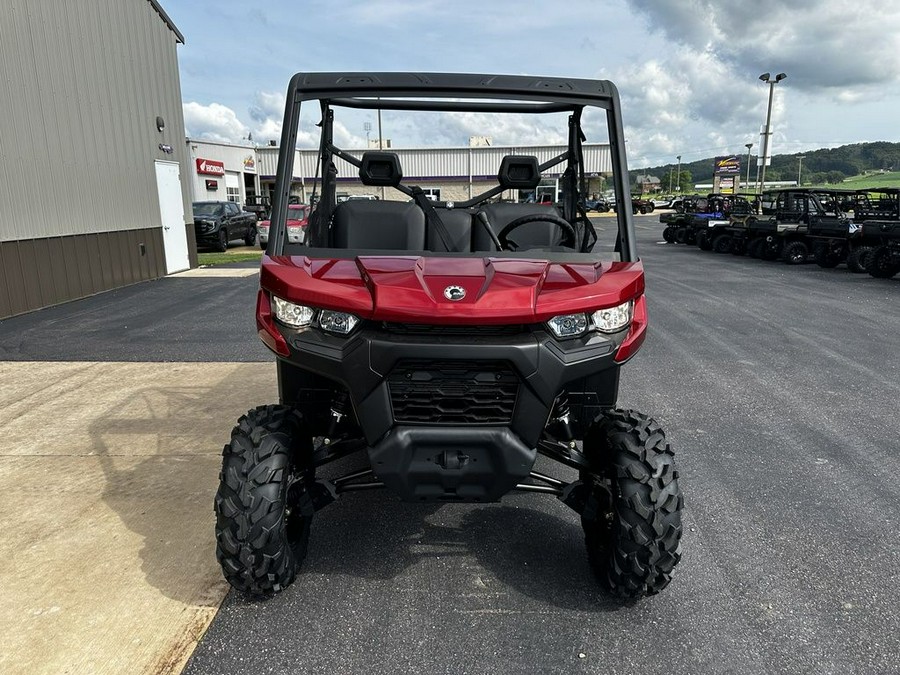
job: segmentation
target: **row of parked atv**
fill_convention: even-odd
[[[900,188],[875,188],[857,191],[810,188],[788,188],[768,191],[751,200],[743,196],[714,194],[686,197],[678,211],[660,214],[660,222],[665,225],[662,235],[667,243],[695,244],[701,249],[797,264],[813,261],[823,268],[832,268],[844,263],[852,272],[867,272],[875,278],[890,278],[900,272]]]

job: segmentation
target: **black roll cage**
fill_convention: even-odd
[[[272,204],[271,229],[267,250],[268,256],[283,255],[287,240],[286,223],[301,102],[319,100],[321,108],[319,161],[324,189],[311,218],[311,239],[315,242],[326,241],[322,236],[335,207],[334,168],[332,157],[336,155],[358,167],[361,161],[333,145],[333,107],[392,110],[450,112],[539,113],[570,112],[567,150],[540,166],[541,171],[568,160],[568,165],[562,176],[564,187],[563,217],[571,223],[581,217],[589,224],[582,202],[585,184],[582,157],[583,134],[580,123],[583,108],[590,106],[606,110],[614,189],[617,203],[624,203],[630,198],[624,136],[618,92],[610,81],[502,75],[427,73],[296,73],[288,86],[277,169],[276,190]],[[617,210],[618,235],[616,245],[623,261],[638,261],[631,210]],[[462,208],[485,201],[506,189],[500,185],[455,206]],[[400,186],[401,193],[412,194],[406,186]]]

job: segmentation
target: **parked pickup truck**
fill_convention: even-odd
[[[257,217],[254,213],[242,210],[237,203],[225,201],[205,201],[193,203],[193,213],[197,247],[210,247],[221,252],[226,251],[229,241],[240,238],[247,245],[252,246],[255,242],[257,234]]]

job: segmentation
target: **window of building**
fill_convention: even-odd
[[[422,190],[426,197],[433,201],[441,201],[441,188],[424,188]]]
[[[236,203],[240,201],[240,191],[238,187],[226,187],[226,196],[228,201]]]

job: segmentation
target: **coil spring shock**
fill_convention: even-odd
[[[348,397],[347,392],[341,391],[336,393],[332,401],[330,412],[330,421],[326,437],[330,439],[334,437],[334,435],[343,419],[347,415]]]
[[[570,441],[574,439],[574,433],[571,421],[571,413],[568,392],[564,390],[556,399],[551,416],[550,430],[559,440],[566,441]]]

